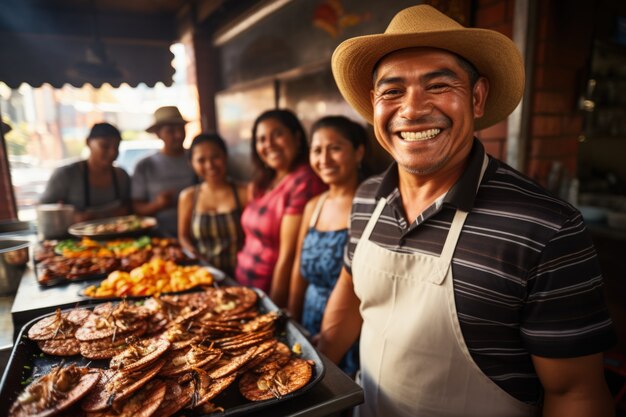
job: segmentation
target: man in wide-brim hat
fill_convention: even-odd
[[[373,126],[378,141],[395,161],[386,172],[363,182],[354,200],[344,268],[328,304],[321,331],[319,348],[337,362],[360,334],[361,359],[360,380],[365,393],[365,403],[356,410],[358,416],[529,416],[537,414],[567,416],[611,415],[611,400],[602,373],[602,354],[616,339],[603,297],[601,274],[595,252],[578,210],[552,196],[522,174],[487,154],[473,132],[504,120],[517,105],[524,90],[523,62],[513,42],[502,34],[484,29],[465,28],[430,6],[418,5],[398,12],[384,33],[348,39],[336,48],[332,61],[333,75],[344,98]]]
[[[164,234],[175,237],[177,236],[177,214],[178,196],[181,191],[195,182],[195,176],[183,145],[185,137],[185,126],[187,122],[176,106],[164,106],[155,110],[153,123],[145,130],[152,133],[162,140],[164,145],[160,152],[149,156],[138,162],[132,177],[132,189],[133,209],[138,214],[152,216],[156,216],[159,230]]]

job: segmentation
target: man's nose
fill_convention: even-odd
[[[399,115],[404,118],[410,120],[415,120],[431,113],[433,106],[428,97],[421,89],[408,89],[405,94],[402,100],[401,107],[399,111]]]

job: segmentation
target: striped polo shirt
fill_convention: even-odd
[[[473,359],[483,372],[510,395],[524,402],[536,404],[542,400],[542,389],[529,355],[554,358],[576,357],[604,351],[616,341],[614,330],[603,296],[603,280],[595,250],[580,214],[573,206],[554,197],[534,182],[497,159],[491,158],[477,192],[484,151],[482,144],[475,139],[466,170],[458,181],[440,201],[436,202],[410,224],[405,218],[398,186],[398,168],[395,163],[384,173],[366,180],[358,189],[353,204],[350,226],[350,237],[344,257],[345,266],[350,273],[354,251],[379,198],[385,197],[387,202],[369,238],[372,242],[394,252],[440,255],[456,209],[469,212],[452,260],[453,284],[457,313],[464,339]]]

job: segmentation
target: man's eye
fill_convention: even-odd
[[[387,98],[397,96],[401,94],[401,90],[399,89],[389,89],[381,91],[380,96]]]
[[[436,84],[432,84],[427,88],[432,91],[433,90],[437,91],[438,90],[443,90],[447,88],[448,86],[447,84],[441,83],[434,83]]]

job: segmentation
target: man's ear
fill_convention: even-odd
[[[486,78],[481,76],[476,82],[473,88],[472,103],[473,107],[474,117],[477,118],[482,117],[484,114],[485,105],[486,101],[489,91],[489,83]]]

